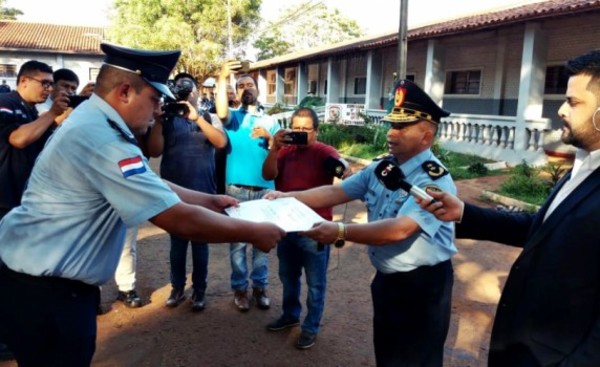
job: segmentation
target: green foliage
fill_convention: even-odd
[[[278,114],[279,113],[284,112],[286,111],[283,104],[281,103],[275,103],[272,107],[265,112],[268,115]]]
[[[507,196],[533,204],[540,205],[544,202],[550,192],[551,186],[543,179],[539,177],[538,172],[535,168],[524,162],[514,167],[511,171],[511,176],[505,181],[501,185],[498,193]]]
[[[515,166],[512,170],[513,175],[522,176],[528,177],[537,176],[537,172],[535,168],[534,167],[529,165],[524,161],[523,162]]]
[[[451,159],[450,152],[442,148],[438,140],[436,139],[433,144],[431,148],[432,151],[434,155],[440,159],[442,163],[448,167],[449,165],[450,167]]]
[[[289,53],[293,46],[292,44],[284,40],[277,29],[274,34],[270,36],[264,36],[255,41],[253,45],[258,50],[257,56],[257,60],[264,60]]]
[[[0,0],[0,20],[17,20],[17,16],[25,14],[20,10],[15,8],[10,8],[3,6],[6,2],[6,0]]]
[[[550,186],[553,187],[560,179],[564,175],[567,170],[562,163],[558,162],[550,162],[541,168],[541,171],[545,173],[549,176],[550,182]]]
[[[327,124],[319,124],[319,140],[327,144],[334,146],[341,153],[364,159],[370,159],[379,155],[387,152],[386,136],[383,128],[379,127],[359,126],[351,126]]]
[[[484,176],[488,174],[489,169],[481,162],[477,162],[470,164],[467,169],[467,171],[468,171],[475,174],[479,176]]]
[[[197,77],[201,80],[214,74],[227,55],[228,34],[227,2],[220,0],[114,0],[114,17],[107,36],[110,41],[132,47],[158,50],[179,49],[183,52],[175,71],[185,71]],[[260,19],[259,12],[261,0],[231,0],[232,42],[238,50],[234,56],[243,59],[244,53],[240,51]]]
[[[363,34],[357,22],[342,15],[338,9],[329,9],[322,1],[312,5],[307,2],[303,2],[297,5],[288,7],[275,21],[269,22],[263,27],[264,31],[259,33],[257,38],[253,45],[259,51],[257,60],[263,60],[292,52],[335,43],[359,37]]]
[[[301,107],[308,107],[310,108],[324,106],[326,101],[322,98],[317,96],[307,96],[301,100],[298,106]]]

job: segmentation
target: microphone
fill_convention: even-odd
[[[404,180],[405,176],[399,167],[388,161],[384,160],[379,163],[375,169],[375,174],[378,179],[388,190],[395,191],[399,189],[402,189],[415,197],[433,202],[436,200],[420,188],[411,184]]]
[[[325,159],[323,163],[323,167],[327,173],[328,173],[336,177],[341,178],[345,169],[345,165],[339,160],[330,156]]]

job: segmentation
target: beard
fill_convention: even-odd
[[[255,96],[251,91],[247,90],[245,90],[242,94],[241,98],[240,99],[242,104],[246,106],[256,104],[257,100]]]
[[[586,144],[580,130],[579,133],[573,131],[569,126],[564,126],[561,136],[561,141],[565,144],[571,145],[581,149],[585,149]]]

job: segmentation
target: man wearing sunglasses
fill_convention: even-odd
[[[456,188],[451,177],[431,150],[441,118],[450,114],[442,109],[422,90],[410,80],[399,80],[395,86],[394,108],[384,119],[390,126],[387,135],[389,155],[383,161],[375,162],[337,185],[326,185],[303,191],[268,193],[265,198],[293,196],[314,209],[333,206],[359,199],[365,203],[368,213],[368,223],[347,223],[324,221],[303,234],[320,243],[343,246],[345,240],[368,245],[368,256],[377,271],[370,286],[374,313],[373,322],[374,347],[377,367],[400,366],[441,367],[443,362],[444,344],[450,322],[453,273],[451,258],[457,251],[454,242],[454,225],[436,219],[432,214],[423,210],[405,188],[412,192],[414,188],[443,190],[455,193]],[[403,186],[403,178],[414,187]]]

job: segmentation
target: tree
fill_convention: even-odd
[[[14,8],[8,8],[3,5],[6,3],[6,0],[0,0],[0,20],[16,20],[17,16],[22,15],[24,14],[21,10]]]
[[[185,71],[201,79],[213,75],[227,54],[228,37],[227,0],[116,0],[114,4],[114,14],[108,37],[110,41],[130,47],[159,50],[180,49],[182,53],[176,71]],[[248,36],[260,20],[259,13],[261,0],[231,0],[232,41],[235,47],[234,56],[243,58],[244,52],[240,46],[246,44]]]
[[[300,50],[336,43],[361,36],[363,32],[355,21],[343,16],[338,9],[330,9],[321,2],[313,3],[309,0],[294,6],[290,7],[274,21],[268,22],[264,30],[258,34],[258,38],[254,41],[253,45],[258,51],[257,58],[261,60]]]

